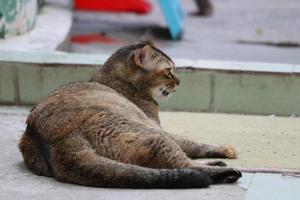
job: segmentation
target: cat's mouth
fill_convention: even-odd
[[[171,93],[169,91],[165,90],[161,90],[161,91],[164,96],[167,96]]]
[[[168,99],[171,95],[172,93],[176,92],[176,88],[160,87],[161,88],[157,88],[153,90],[153,96],[155,100],[163,100]]]
[[[166,97],[170,95],[172,93],[176,92],[176,89],[172,89],[168,88],[165,89],[163,88],[160,89],[162,95]]]

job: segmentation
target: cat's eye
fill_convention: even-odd
[[[167,68],[166,67],[165,72],[166,77],[171,78],[173,78],[172,70],[174,69],[171,68]]]

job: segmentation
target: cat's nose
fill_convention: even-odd
[[[180,82],[180,80],[178,76],[176,76],[174,77],[175,81],[174,79],[176,85],[179,86]]]

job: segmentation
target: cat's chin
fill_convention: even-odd
[[[172,94],[172,93],[165,94],[167,93],[164,94],[161,92],[155,96],[154,99],[157,101],[164,101],[169,99]]]
[[[175,93],[176,89],[169,89],[165,87],[158,87],[152,90],[152,94],[153,98],[157,101],[163,101],[169,99],[172,94]]]

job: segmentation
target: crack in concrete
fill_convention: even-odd
[[[236,42],[241,44],[258,45],[262,45],[278,47],[283,48],[300,48],[300,43],[297,42],[285,41],[274,42],[270,41],[255,41],[241,40],[237,40]]]

